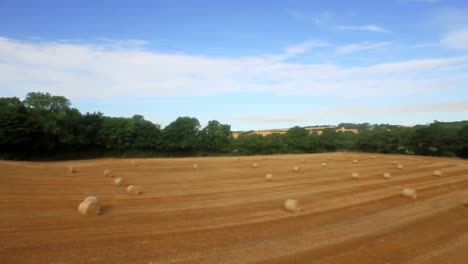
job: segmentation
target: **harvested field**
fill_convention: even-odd
[[[468,161],[458,159],[392,155],[378,155],[376,159],[365,153],[326,153],[306,155],[283,155],[242,157],[236,162],[232,157],[206,158],[137,159],[134,166],[129,160],[107,159],[60,162],[22,162],[0,161],[0,263],[126,263],[342,263],[404,263],[467,263],[468,253]],[[76,209],[86,196],[97,196],[101,207],[101,215],[93,217],[81,216]],[[126,189],[113,184],[113,178],[103,176],[103,170],[112,169],[112,176],[125,178],[129,183],[142,186],[144,192],[140,195],[127,194]],[[294,213],[284,210],[283,202],[290,198],[299,200],[302,211]],[[417,190],[417,199],[405,199],[399,195],[405,187]],[[404,164],[404,170],[400,170],[392,163],[393,159]],[[274,181],[265,181],[265,173],[274,173]],[[302,160],[300,173],[295,173],[292,169]],[[359,172],[359,180],[350,179],[351,172]],[[434,170],[442,171],[443,177],[431,176]],[[390,179],[381,178],[384,172],[392,173]],[[72,174],[67,170],[71,165],[78,170]],[[351,163],[348,155],[360,162],[356,164]],[[252,163],[258,163],[258,169],[252,169]],[[316,166],[327,161],[327,167]],[[193,164],[199,164],[199,169],[193,170]]]

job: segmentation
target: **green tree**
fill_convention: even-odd
[[[166,150],[172,152],[189,152],[196,151],[199,146],[199,133],[200,125],[199,121],[195,118],[185,117],[179,117],[163,129],[162,134],[163,144]]]
[[[222,124],[215,120],[213,120],[208,122],[207,126],[203,128],[200,134],[201,143],[201,147],[206,150],[212,151],[225,152],[230,148],[230,144],[232,140],[232,135],[230,125]]]
[[[333,151],[337,150],[337,132],[334,130],[336,129],[328,128],[326,129],[324,129],[319,139],[319,144],[320,148],[325,150],[328,151]]]
[[[240,153],[251,155],[252,154],[261,154],[266,152],[264,145],[264,137],[261,135],[256,134],[251,132],[246,132],[239,134],[239,135],[236,141],[236,146]]]
[[[441,156],[455,156],[459,147],[458,141],[459,137],[458,132],[460,128],[459,126],[453,126],[445,124],[436,121],[428,126],[418,126],[415,131],[411,140],[414,149],[417,154],[426,155]]]
[[[130,118],[114,117],[105,117],[103,120],[102,126],[99,134],[101,138],[100,140],[107,149],[115,150],[122,154],[125,150],[130,150],[134,144],[135,135],[134,128],[134,124]]]
[[[468,156],[468,124],[464,126],[459,130],[458,135],[459,147],[457,152],[458,156],[465,158],[467,158]]]
[[[312,153],[322,152],[323,150],[320,145],[320,137],[317,132],[313,132],[309,134],[305,140],[305,145],[307,149],[307,152]]]
[[[96,149],[104,147],[104,143],[101,141],[100,132],[101,132],[104,120],[103,114],[99,112],[93,113],[87,113],[81,117],[80,130],[79,136],[82,138],[80,138],[80,142],[82,142],[83,148]]]
[[[48,93],[32,92],[27,94],[26,98],[24,99],[24,103],[26,107],[43,110],[58,111],[65,109],[69,107],[71,103],[68,99],[62,96],[53,96]]]
[[[161,140],[161,131],[160,126],[153,123],[144,119],[142,115],[133,115],[132,119],[134,131],[134,135],[135,135],[133,147],[137,149],[146,150],[154,150],[158,148]]]
[[[286,135],[284,134],[277,133],[273,133],[267,135],[263,137],[262,142],[263,150],[266,154],[283,153],[287,153],[288,145],[286,141]]]
[[[17,155],[21,153],[29,152],[34,149],[32,144],[36,134],[38,133],[37,125],[30,119],[26,108],[22,102],[16,97],[9,98],[0,98],[0,154],[12,154]]]
[[[309,134],[309,133],[305,128],[297,126],[290,128],[286,133],[286,139],[288,146],[289,149],[294,152],[305,152],[307,149],[306,140]]]

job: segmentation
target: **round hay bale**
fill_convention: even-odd
[[[95,196],[87,196],[83,201],[83,202],[87,201],[88,202],[98,202],[99,204],[99,198]]]
[[[321,167],[327,167],[327,163],[321,163]]]
[[[199,168],[198,164],[194,164],[193,167],[194,169],[198,169]]]
[[[327,160],[331,160],[331,157],[329,156],[328,155]]]
[[[132,166],[137,167],[138,166],[137,161],[133,160],[131,162]]]
[[[239,158],[236,157],[234,160],[235,162],[239,161]]]
[[[105,170],[103,173],[104,176],[107,177],[113,177],[111,170]]]
[[[374,155],[372,155],[372,159],[376,159],[376,156]]]
[[[300,159],[301,164],[302,163],[305,163],[305,159]]]
[[[383,178],[386,179],[390,179],[391,178],[391,174],[387,172],[386,172],[383,174]]]
[[[357,164],[359,162],[357,160],[353,160],[353,164]]]
[[[350,158],[350,155],[347,155],[346,158]]]
[[[395,160],[393,161],[392,162],[393,165],[397,165],[399,163]]]
[[[294,166],[293,169],[294,172],[298,172],[302,169],[298,166]]]
[[[81,202],[78,208],[78,212],[83,215],[88,216],[98,216],[100,213],[100,206],[99,202],[90,201],[86,201]]]
[[[68,167],[68,169],[69,173],[74,174],[72,173],[77,173],[77,169],[75,167],[72,166]]]
[[[121,178],[117,178],[114,180],[114,184],[117,186],[125,186],[127,185],[127,181],[125,179]]]
[[[351,178],[354,179],[359,179],[359,173],[354,172],[354,173],[351,174]]]
[[[258,168],[260,166],[256,163],[253,163],[251,166],[254,168]]]
[[[137,185],[129,185],[126,190],[127,190],[127,193],[135,195],[137,195],[141,194],[142,190],[141,192],[141,186]]]
[[[268,181],[272,181],[272,177],[273,177],[272,173],[267,173],[265,176],[265,180]]]
[[[434,176],[441,177],[442,175],[442,171],[438,170],[434,170],[432,174]]]
[[[398,164],[397,167],[397,169],[402,170],[404,168],[403,164]]]
[[[401,193],[400,195],[403,197],[407,198],[416,199],[417,195],[416,194],[416,190],[409,188],[404,188]]]
[[[287,211],[296,213],[301,211],[302,209],[298,200],[294,199],[286,199],[283,204],[285,210]]]

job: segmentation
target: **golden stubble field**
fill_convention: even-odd
[[[359,263],[468,263],[468,161],[457,159],[377,154],[374,160],[370,154],[356,153],[327,153],[325,154],[240,157],[198,158],[136,159],[136,166],[128,159],[105,159],[61,162],[22,162],[0,161],[0,263],[48,263],[53,264],[88,263]],[[76,209],[81,201],[88,195],[99,196],[103,212],[99,217],[81,216]],[[131,184],[142,185],[144,192],[140,195],[128,195],[125,187],[114,186],[112,177],[103,176],[103,170],[112,170],[113,176],[125,178]],[[304,208],[299,214],[283,210],[283,201],[288,198],[298,199]],[[414,188],[417,192],[417,200],[400,197],[403,188]],[[405,166],[401,171],[393,164],[394,159]],[[434,169],[443,171],[441,177],[432,176]],[[266,173],[273,173],[272,181],[265,181]],[[68,166],[74,166],[78,173],[69,173]],[[359,179],[351,179],[352,172],[359,172]],[[392,174],[390,179],[383,179],[384,171]],[[293,166],[301,166],[300,172],[293,172]],[[258,168],[253,168],[251,163],[258,163]],[[326,161],[327,167],[320,166]],[[198,169],[192,168],[196,162]]]

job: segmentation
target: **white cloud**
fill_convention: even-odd
[[[404,95],[423,93],[435,90],[446,90],[468,84],[468,56],[446,58],[424,59],[390,62],[358,67],[342,66],[331,63],[316,64],[288,62],[284,59],[307,50],[322,43],[312,41],[288,49],[282,54],[234,58],[152,52],[143,48],[134,48],[94,44],[47,43],[26,42],[0,37],[0,96],[22,96],[31,91],[42,91],[65,96],[71,99],[82,98],[99,98],[103,100],[115,97],[197,96],[233,93],[269,93],[283,95],[303,95],[349,97]],[[389,43],[384,42],[338,47],[338,53],[343,54],[383,47]]]
[[[390,31],[380,26],[370,24],[370,25],[352,26],[338,26],[337,28],[340,30],[352,30],[367,31],[383,33],[387,33],[390,32]]]
[[[464,28],[458,29],[457,30],[453,30],[446,34],[440,41],[441,44],[447,48],[457,50],[468,50],[468,27]]]
[[[349,44],[337,47],[335,50],[335,55],[341,55],[358,52],[369,50],[374,50],[386,47],[391,43],[386,41],[384,42],[365,42]]]

